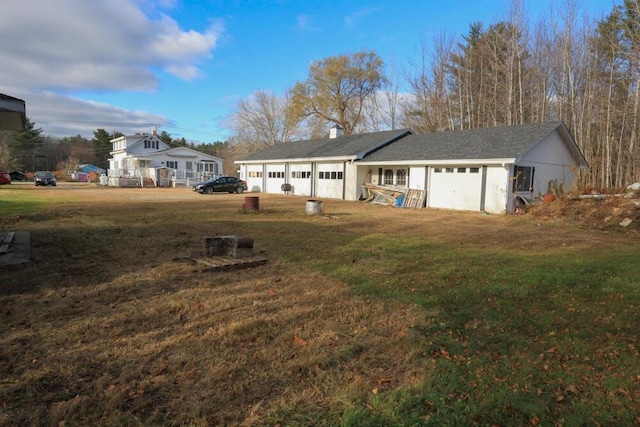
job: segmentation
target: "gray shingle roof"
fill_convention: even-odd
[[[239,161],[249,161],[288,160],[310,158],[333,158],[338,157],[351,158],[355,157],[360,158],[369,152],[411,133],[409,129],[397,130],[342,136],[335,138],[328,138],[298,141],[277,144],[239,159]]]
[[[449,131],[434,133],[409,135],[366,156],[365,161],[388,161],[431,160],[496,159],[515,158],[522,154],[560,126],[564,126],[561,121],[481,129]]]

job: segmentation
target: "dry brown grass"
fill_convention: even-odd
[[[263,198],[263,214],[235,214],[241,197],[228,195],[200,196],[181,190],[120,190],[71,187],[45,190],[37,196],[62,201],[53,209],[4,220],[3,229],[31,230],[34,263],[0,269],[2,302],[0,368],[1,425],[133,425],[138,423],[180,425],[263,424],[265,415],[274,405],[289,406],[303,401],[307,407],[341,408],[377,390],[410,386],[426,372],[410,329],[420,320],[410,307],[394,306],[352,295],[345,285],[278,260],[278,237],[258,236],[255,244],[271,260],[266,267],[208,274],[198,266],[179,259],[204,236],[242,232],[239,222],[280,221],[287,217],[318,224],[322,219],[305,217],[294,211],[304,207],[302,199]],[[306,247],[304,235],[293,243]],[[219,225],[216,212],[228,219]]]
[[[371,233],[414,236],[421,233],[450,243],[482,247],[505,244],[505,237],[518,227],[518,238],[506,242],[515,251],[553,250],[561,245],[628,244],[627,238],[603,240],[598,232],[576,233],[567,227],[542,235],[535,218],[494,216],[446,211],[411,211],[351,202],[326,201],[324,218],[304,215],[304,198],[260,195],[260,213],[241,213],[242,195],[201,196],[184,189],[103,189],[88,185],[54,188],[11,187],[3,196],[31,191],[50,205],[44,210],[2,219],[1,229],[31,231],[33,263],[0,269],[0,425],[265,425],[272,410],[303,405],[308,412],[339,411],[366,400],[373,393],[412,387],[428,376],[433,359],[424,356],[424,338],[415,332],[424,320],[424,311],[406,304],[386,302],[353,293],[347,285],[299,265],[296,260],[331,256],[333,247]],[[212,273],[182,259],[189,248],[198,247],[205,236],[232,234],[254,236],[257,250],[269,259],[268,265],[252,269]]]

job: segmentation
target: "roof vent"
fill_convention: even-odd
[[[338,137],[343,135],[343,128],[337,124],[330,129],[330,139],[334,139]]]

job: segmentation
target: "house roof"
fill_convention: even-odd
[[[409,129],[396,130],[343,136],[337,137],[298,141],[276,144],[265,149],[248,155],[238,160],[237,163],[259,161],[274,161],[298,159],[336,158],[353,159],[361,159],[369,153],[412,133]]]
[[[368,155],[363,161],[368,162],[378,162],[424,160],[434,161],[449,160],[515,159],[527,152],[532,147],[554,131],[558,131],[580,166],[586,166],[586,162],[562,121],[552,121],[542,123],[479,129],[450,131],[422,134],[413,134],[405,137]]]

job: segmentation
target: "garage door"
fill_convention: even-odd
[[[344,179],[343,164],[320,164],[318,167],[318,173],[316,195],[318,197],[322,197],[339,199],[343,198]]]
[[[478,211],[480,211],[482,178],[481,168],[475,167],[436,167],[430,169],[430,174],[428,200],[429,207]]]
[[[266,189],[265,192],[269,193],[273,193],[277,194],[282,192],[281,187],[285,182],[285,165],[267,165]]]

